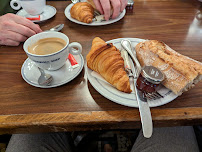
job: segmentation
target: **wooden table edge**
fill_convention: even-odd
[[[76,131],[100,130],[111,129],[130,129],[141,128],[140,118],[138,110],[126,110],[128,111],[120,110],[115,111],[96,111],[88,112],[90,111],[73,112],[51,113],[29,114],[5,115],[0,115],[0,134],[23,133],[46,132]],[[154,127],[177,126],[202,124],[202,107],[191,107],[193,108],[167,109],[163,109],[159,108],[151,109]]]

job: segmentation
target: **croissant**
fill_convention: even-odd
[[[93,39],[93,40],[91,49],[86,57],[88,69],[89,68],[93,70],[100,74],[104,79],[115,87],[122,92],[131,93],[132,91],[130,88],[129,78],[125,70],[124,69],[124,61],[122,57],[121,58],[121,54],[117,48],[111,44],[107,44],[105,41],[98,37],[97,37]]]
[[[79,21],[86,23],[91,23],[94,16],[94,8],[89,3],[85,2],[81,2],[74,4],[71,9],[70,11],[71,17]]]

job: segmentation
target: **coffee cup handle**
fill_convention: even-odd
[[[71,54],[76,55],[81,54],[82,50],[82,47],[80,43],[76,42],[73,42],[69,44],[69,49]],[[73,49],[76,48],[78,49]]]
[[[198,20],[202,20],[202,12],[200,11],[196,13],[196,17]]]
[[[18,0],[13,0],[11,1],[10,2],[10,6],[15,10],[19,10],[21,7],[21,5],[20,5]],[[17,4],[17,6],[15,5],[13,4]]]

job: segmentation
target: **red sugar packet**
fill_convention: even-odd
[[[40,15],[36,16],[31,17],[33,16],[26,17],[27,19],[32,20],[39,20],[40,22]]]
[[[71,64],[72,68],[76,68],[80,66],[79,65],[77,61],[75,59],[73,55],[69,53],[68,58]]]

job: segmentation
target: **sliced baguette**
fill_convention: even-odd
[[[161,70],[164,74],[165,75],[165,79],[162,83],[164,86],[171,90],[176,94],[179,95],[195,86],[195,84],[199,82],[202,78],[202,63],[199,62],[186,56],[182,55],[178,53],[162,42],[155,40],[147,40],[147,41],[139,43],[136,45],[135,49],[137,53],[137,57],[141,65],[141,66],[150,65],[154,66]]]

